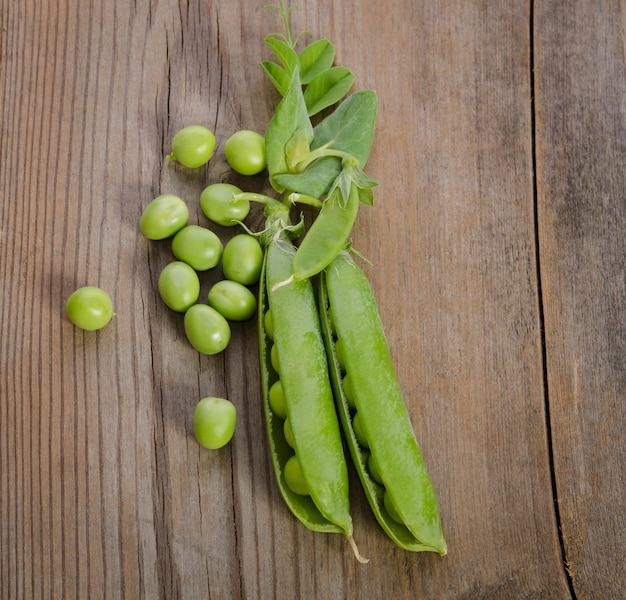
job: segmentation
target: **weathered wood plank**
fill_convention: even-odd
[[[375,87],[381,103],[377,137],[368,171],[380,181],[375,209],[363,209],[355,231],[356,246],[374,262],[368,269],[379,302],[403,389],[438,495],[450,552],[447,557],[406,553],[394,547],[375,523],[351,473],[355,538],[370,564],[358,565],[341,536],[313,534],[296,522],[284,506],[272,478],[262,422],[255,324],[235,325],[231,346],[220,357],[199,357],[185,341],[181,318],[164,308],[155,289],[158,273],[171,257],[168,243],[148,243],[136,231],[141,209],[159,192],[179,193],[189,202],[193,222],[206,223],[196,201],[207,183],[228,180],[254,190],[269,191],[263,178],[234,178],[219,151],[229,134],[242,127],[263,131],[278,99],[257,63],[267,55],[261,36],[282,26],[257,0],[193,2],[42,2],[2,0],[0,15],[0,284],[3,290],[0,320],[0,597],[257,598],[569,598],[553,501],[545,407],[533,196],[530,19],[528,2],[392,0],[370,6],[331,0],[305,4],[293,14],[294,26],[337,43],[338,61],[355,70],[358,87]],[[555,378],[569,334],[591,329],[596,314],[623,316],[623,296],[604,306],[601,291],[620,292],[594,272],[579,280],[606,286],[582,306],[547,283],[551,270],[572,278],[572,264],[563,264],[573,240],[550,246],[556,215],[544,200],[540,222],[550,381],[549,400],[565,406]],[[191,421],[194,404],[204,395],[229,396],[240,412],[233,444],[218,452],[204,452],[193,440]],[[118,314],[111,326],[96,334],[78,332],[63,316],[63,303],[73,289],[90,282],[111,292]],[[173,132],[194,121],[214,128],[219,150],[207,169],[192,173],[164,161]],[[556,461],[561,503],[575,484],[566,473],[582,463],[606,486],[598,461],[586,462],[589,429],[560,439],[556,426],[568,422],[551,403],[552,438],[558,448],[572,447],[572,462]],[[558,184],[545,170],[576,173],[582,153],[571,158],[558,143],[563,132],[542,122],[544,139],[561,152],[541,154],[540,200]],[[599,212],[612,241],[594,247],[619,276],[617,233],[623,225],[624,212]],[[591,555],[572,553],[584,591],[598,589]],[[580,357],[597,348],[617,361],[620,337],[599,346],[608,321]],[[556,44],[538,60],[548,83],[561,63]],[[610,114],[623,129],[623,96],[613,95]],[[619,518],[606,501],[594,515],[615,526]],[[605,404],[595,435],[610,426],[610,404]],[[546,95],[541,114],[556,114],[555,96]],[[556,302],[570,302],[570,320],[561,322]],[[617,362],[606,375],[623,393]],[[620,538],[603,525],[609,548],[617,549]],[[263,223],[258,208],[249,220],[255,229]],[[220,274],[212,272],[203,283],[203,294]],[[624,182],[610,168],[612,188]],[[624,152],[616,133],[612,152]],[[610,468],[624,465],[622,450]],[[234,231],[216,229],[225,241]],[[560,19],[546,9],[541,19]],[[569,109],[584,107],[582,95]]]
[[[401,10],[401,3],[383,5],[365,40],[381,34],[398,60],[391,66],[383,53],[372,76],[382,97],[377,157],[381,182],[377,209],[367,211],[356,236],[375,265],[369,272],[375,282],[392,343],[425,452],[441,490],[444,524],[447,528],[451,552],[445,565],[434,564],[434,589],[443,597],[462,598],[568,597],[553,512],[545,426],[533,219],[529,18],[527,3],[445,3],[418,3],[411,12]]]
[[[544,297],[549,399],[557,493],[567,563],[577,598],[614,598],[623,596],[626,571],[624,552],[626,541],[626,447],[623,442],[626,428],[626,256],[624,241],[626,226],[626,84],[624,56],[624,2],[585,2],[565,5],[557,2],[539,3],[536,16],[536,39],[537,171],[542,283]]]

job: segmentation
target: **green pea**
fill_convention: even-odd
[[[174,255],[177,259],[185,262],[197,271],[205,271],[215,267],[219,262],[222,256],[223,246],[219,237],[212,231],[204,227],[196,225],[188,225],[177,232],[172,241],[171,248]]]
[[[388,491],[389,490],[385,490],[383,500],[384,506],[390,516],[394,521],[398,523],[403,524],[403,520],[399,514],[397,509]]]
[[[197,274],[187,263],[180,261],[174,261],[165,266],[160,273],[158,281],[158,289],[161,297],[167,306],[171,309],[178,312],[184,312],[195,303],[198,299],[200,291],[200,282]]]
[[[343,345],[341,341],[342,340],[337,339],[335,342],[335,351],[338,362],[342,369],[345,370],[345,361],[343,349]]]
[[[207,163],[213,155],[216,141],[213,132],[204,126],[196,125],[191,125],[180,130],[172,137],[172,148],[171,153],[166,156],[167,160],[176,161],[189,168],[197,168]]]
[[[208,294],[208,304],[217,310],[227,319],[233,321],[243,321],[251,318],[256,313],[257,301],[255,295],[246,287],[241,284],[234,281],[227,280],[223,280],[214,284]]]
[[[334,319],[332,313],[332,309],[331,307],[327,307],[326,311],[328,315],[328,318],[329,328],[331,335],[336,337],[336,331],[334,323]]]
[[[84,330],[93,331],[101,329],[108,324],[115,314],[110,296],[103,289],[92,286],[85,286],[74,291],[69,297],[66,302],[66,312],[71,322],[76,326]]]
[[[270,356],[271,364],[274,369],[276,373],[280,373],[280,368],[278,356],[278,352],[277,348],[275,344],[273,344],[270,351]]]
[[[223,226],[234,226],[245,219],[249,215],[250,207],[249,201],[244,199],[235,201],[232,200],[233,195],[242,193],[241,189],[231,184],[225,183],[215,183],[206,187],[202,192],[200,198],[200,203],[201,209],[205,216],[213,222]]]
[[[358,412],[353,415],[352,423],[353,429],[358,442],[362,447],[366,448],[370,447],[362,425],[360,414]]]
[[[187,205],[180,197],[170,194],[163,194],[153,199],[145,208],[142,213],[139,224],[140,230],[147,239],[154,240],[161,240],[170,237],[186,225],[189,218],[189,211]]]
[[[295,493],[301,495],[309,495],[310,493],[306,482],[303,475],[299,460],[295,454],[286,463],[284,469],[284,476],[287,486]]]
[[[266,161],[265,138],[257,132],[248,130],[242,130],[235,133],[229,137],[225,144],[224,151],[226,160],[233,170],[241,174],[249,176],[257,174],[264,170],[267,164]]]
[[[373,454],[370,453],[368,457],[367,464],[369,473],[373,480],[382,485],[383,483],[382,477],[377,463],[375,459]]]
[[[354,396],[354,392],[352,387],[351,378],[347,372],[342,379],[342,385],[345,397],[349,405],[352,410],[356,410],[356,406]]]
[[[189,342],[200,353],[209,355],[216,354],[224,350],[228,345],[231,335],[231,331],[227,321],[220,313],[210,306],[203,304],[195,304],[186,311],[184,318],[184,329]]]
[[[291,448],[295,449],[296,446],[291,427],[288,417],[284,422],[283,429],[284,435],[287,443]]]
[[[195,410],[193,423],[195,436],[199,444],[208,449],[218,449],[228,444],[234,435],[236,424],[236,410],[233,404],[226,399],[213,397],[206,397],[199,401]]]
[[[269,403],[272,410],[280,419],[286,419],[287,415],[286,410],[286,406],[281,381],[277,380],[269,389]]]
[[[270,308],[265,312],[264,319],[264,323],[265,331],[269,339],[273,341],[273,328],[272,313]]]
[[[256,284],[259,280],[263,259],[263,251],[258,241],[254,236],[247,234],[238,234],[229,240],[224,248],[222,259],[222,265],[225,278],[232,280],[247,286]]]

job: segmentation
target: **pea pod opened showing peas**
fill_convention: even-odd
[[[349,510],[348,475],[337,415],[335,410],[314,290],[311,282],[307,280],[280,287],[274,286],[290,274],[296,250],[289,238],[290,231],[288,206],[268,198],[266,206],[267,228],[264,234],[265,256],[259,291],[259,320],[260,352],[264,406],[271,457],[279,488],[288,508],[305,526],[314,531],[344,533],[347,537],[358,560],[364,562],[352,538],[352,521]],[[280,387],[280,409],[272,397]]]
[[[447,552],[434,490],[423,461],[401,393],[373,293],[365,275],[347,252],[343,250],[323,273],[319,288],[323,331],[338,408],[348,446],[372,510],[386,533],[402,548],[415,551],[433,551],[443,555]]]
[[[276,197],[243,190],[243,183],[210,182],[198,196],[202,215],[221,228],[219,236],[202,225],[191,223],[186,201],[174,194],[161,194],[146,206],[140,220],[140,230],[148,240],[172,239],[171,248],[176,260],[164,267],[159,278],[159,291],[168,308],[181,313],[188,342],[207,360],[226,350],[231,338],[231,321],[245,321],[257,310],[261,384],[269,455],[278,489],[288,509],[308,530],[344,535],[358,561],[365,563],[354,540],[349,500],[348,450],[374,515],[389,538],[403,550],[447,553],[435,494],[400,389],[373,292],[366,277],[347,251],[360,208],[374,206],[373,190],[378,183],[364,171],[373,143],[378,104],[374,90],[350,91],[356,78],[345,66],[335,66],[335,46],[324,38],[295,49],[308,36],[291,34],[288,21],[293,8],[280,0],[276,6],[286,30],[263,38],[278,62],[263,60],[261,66],[281,97],[263,135],[247,129],[229,137],[224,149],[227,162],[239,175],[256,177],[266,171],[266,186]],[[194,431],[199,444],[214,451],[227,445],[234,435],[236,410],[229,402],[209,395],[199,403],[194,419]],[[215,137],[208,130],[191,126],[175,137],[168,159],[180,162],[189,169],[199,169],[214,155]],[[243,222],[249,216],[251,200],[264,206],[265,230],[253,233]],[[205,272],[220,264],[225,280],[212,284],[205,303],[199,298]],[[294,204],[307,204],[316,218],[293,226],[290,216]],[[110,317],[111,310],[100,319],[72,319],[85,329],[103,326]],[[226,229],[242,225],[246,231],[224,239]],[[249,287],[258,286],[257,299]]]

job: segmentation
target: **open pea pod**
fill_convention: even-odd
[[[358,560],[362,560],[352,538],[353,527],[349,509],[348,478],[347,465],[343,451],[340,428],[335,410],[314,290],[310,281],[296,282],[291,286],[276,287],[276,283],[290,273],[295,248],[284,231],[273,236],[267,244],[259,289],[259,326],[261,373],[265,415],[271,458],[279,489],[289,509],[306,527],[315,531],[344,533],[347,537]],[[297,457],[304,490],[298,490],[290,483],[287,471],[293,457]],[[279,412],[271,399],[272,388],[279,380],[285,407]],[[290,435],[286,436],[285,421],[290,423]],[[272,328],[268,328],[268,311],[271,311]]]
[[[423,460],[398,383],[374,296],[366,276],[346,251],[342,251],[322,274],[319,288],[322,331],[328,354],[331,377],[338,411],[348,447],[372,511],[385,532],[398,546],[411,551],[432,551],[443,555],[447,552],[434,489]]]
[[[298,494],[291,490],[285,480],[285,466],[287,462],[294,454],[294,450],[289,446],[284,433],[284,420],[273,411],[270,405],[269,398],[270,389],[279,379],[278,373],[272,365],[270,356],[273,343],[265,327],[265,316],[269,308],[266,290],[267,264],[267,253],[266,251],[259,287],[259,337],[262,386],[266,424],[272,462],[279,489],[284,500],[291,512],[308,528],[315,531],[345,533],[344,528],[323,515],[314,502],[312,496]]]

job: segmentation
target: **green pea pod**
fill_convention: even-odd
[[[321,210],[300,244],[293,261],[293,273],[289,281],[297,281],[307,279],[319,273],[328,266],[345,245],[354,224],[359,209],[359,190],[355,185],[351,185],[345,202],[340,187],[336,187],[334,192],[326,199]]]
[[[283,280],[291,271],[295,249],[284,232],[274,237],[267,245],[259,293],[259,323],[262,382],[266,422],[272,462],[281,494],[292,513],[308,528],[315,531],[344,533],[348,538],[358,559],[362,560],[352,538],[353,525],[349,511],[348,474],[330,382],[314,292],[310,281],[297,282],[290,286],[274,289],[276,283]],[[273,411],[270,402],[270,389],[279,378],[282,386],[287,415],[293,436],[293,443],[309,495],[293,492],[285,478],[285,466],[294,453],[284,434],[284,420]],[[272,338],[266,328],[266,313],[271,308],[272,317]],[[279,370],[272,364],[271,353],[273,344],[277,348]]]
[[[319,289],[323,331],[338,410],[350,452],[372,510],[383,529],[398,546],[411,551],[432,551],[443,555],[447,553],[434,488],[426,469],[401,392],[373,293],[365,274],[355,263],[348,252],[342,251],[322,274]],[[377,466],[377,482],[368,463],[370,453]],[[346,396],[348,375],[352,408]],[[358,432],[356,434],[354,417],[358,414]]]

